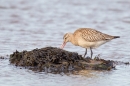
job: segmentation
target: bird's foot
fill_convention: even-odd
[[[87,56],[86,59],[93,59],[91,57]]]
[[[90,59],[91,61],[91,57],[87,56],[88,57],[84,57],[85,61],[89,62],[87,63],[91,62]]]

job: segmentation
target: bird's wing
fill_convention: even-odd
[[[79,32],[81,32],[81,36],[87,41],[92,42],[105,40],[109,40],[113,38],[113,36],[108,35],[96,30],[92,29],[83,29]]]

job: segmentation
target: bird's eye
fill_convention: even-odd
[[[68,37],[63,38],[66,40],[67,38]]]

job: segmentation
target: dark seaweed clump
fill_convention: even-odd
[[[31,69],[37,71],[41,71],[55,73],[59,73],[63,72],[66,73],[72,71],[86,70],[90,69],[95,70],[109,70],[114,67],[113,65],[113,61],[109,61],[108,59],[108,61],[101,59],[96,59],[84,58],[80,55],[78,55],[78,53],[66,51],[58,48],[52,47],[44,47],[46,48],[36,49],[35,49],[31,51],[23,51],[21,52],[17,51],[10,55],[10,63],[14,64],[16,66],[20,66]]]

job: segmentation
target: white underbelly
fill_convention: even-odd
[[[78,42],[79,46],[80,46],[84,48],[91,48],[89,47],[93,48],[96,48],[107,42],[108,41],[102,41],[90,42],[84,41],[80,41]]]

